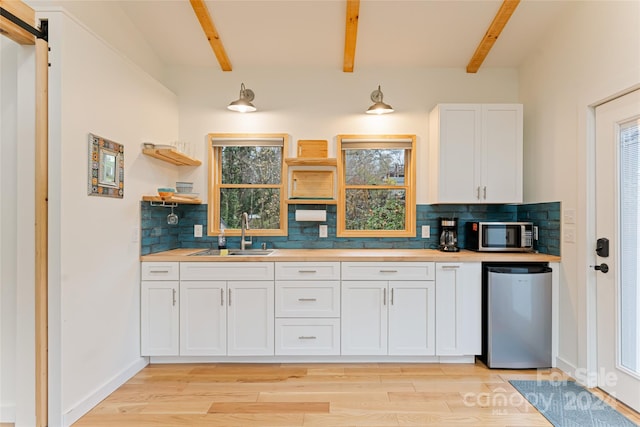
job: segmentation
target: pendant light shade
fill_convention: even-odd
[[[394,109],[390,105],[383,102],[383,94],[379,85],[377,90],[374,90],[371,94],[371,100],[375,103],[369,107],[366,112],[368,114],[385,114],[394,112]]]
[[[242,82],[240,92],[239,99],[230,103],[227,108],[230,110],[243,113],[248,112],[253,112],[257,110],[255,106],[250,102],[255,98],[254,92],[250,89],[246,89],[244,84]]]

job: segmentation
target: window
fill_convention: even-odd
[[[286,166],[284,162],[284,156],[287,151],[288,136],[284,134],[209,134],[210,147],[209,154],[209,178],[208,235],[217,235],[223,227],[227,235],[240,235],[241,213],[248,212],[250,229],[247,235],[287,235],[287,211],[285,201]]]
[[[342,237],[415,237],[415,135],[387,135],[375,136],[341,135],[337,137],[339,189],[337,236]]]

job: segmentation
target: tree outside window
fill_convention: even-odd
[[[415,144],[415,136],[383,135],[385,136],[338,136],[339,157],[338,172],[340,179],[340,198],[338,208],[338,235],[368,237],[415,236],[415,176],[413,171]]]
[[[250,223],[249,235],[286,235],[287,230],[286,215],[286,206],[284,202],[284,179],[286,172],[284,161],[287,135],[243,135],[211,134],[210,173],[211,190],[209,208],[209,235],[216,235],[222,227],[230,235],[240,234],[242,212],[248,212]]]

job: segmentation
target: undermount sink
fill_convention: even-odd
[[[245,250],[237,249],[228,249],[228,256],[266,256],[272,254],[274,250],[272,249],[243,249]],[[216,249],[207,249],[192,254],[189,256],[220,256],[220,250]]]

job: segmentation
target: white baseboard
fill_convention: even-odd
[[[560,357],[556,357],[556,367],[566,374],[573,377],[576,373],[577,367],[571,363]]]
[[[0,423],[11,423],[11,424],[15,423],[16,417],[16,407],[15,403],[0,403]]]
[[[146,366],[150,363],[148,358],[141,358],[133,363],[120,373],[89,395],[83,400],[77,403],[74,408],[64,413],[63,418],[63,426],[67,427],[70,426],[88,412],[94,407]]]

